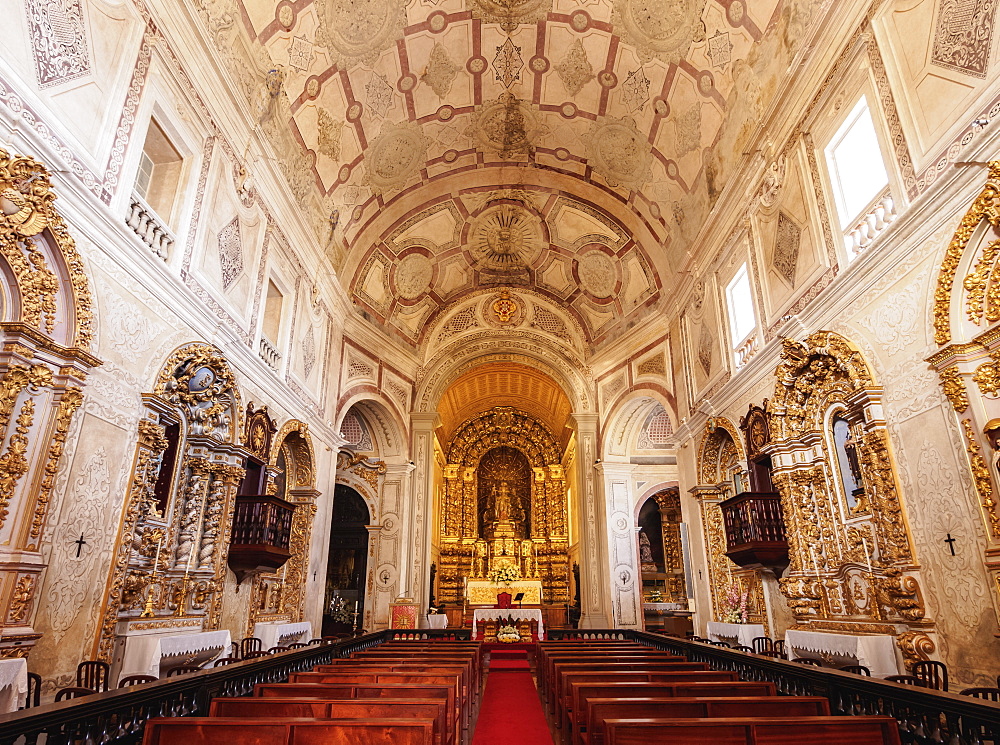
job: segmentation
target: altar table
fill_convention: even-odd
[[[161,661],[165,658],[173,658],[177,660],[172,667],[181,664],[202,664],[229,651],[231,644],[231,636],[228,630],[186,634],[164,635],[141,635],[127,637],[119,679],[129,675],[141,674],[159,677]]]
[[[448,625],[448,616],[444,613],[439,613],[435,614],[428,614],[424,617],[425,621],[425,628],[434,629],[445,629]]]
[[[785,638],[789,659],[829,655],[833,657],[838,666],[850,664],[858,664],[869,668],[873,677],[883,678],[889,675],[899,674],[894,636],[888,635],[857,635],[789,630]]]
[[[753,647],[752,639],[766,636],[765,630],[762,624],[743,624],[712,622],[707,623],[707,632],[710,640],[730,643],[734,642],[741,646]]]
[[[26,702],[28,688],[27,665],[26,659],[20,658],[11,658],[7,659],[0,659],[0,713],[12,713],[18,711]]]
[[[525,609],[511,608],[507,609],[481,608],[475,610],[473,614],[472,639],[476,638],[478,624],[492,619],[505,618],[511,618],[515,620],[536,620],[538,625],[538,640],[544,640],[543,616],[541,609]]]
[[[256,623],[254,629],[254,636],[262,641],[263,650],[266,651],[276,646],[281,646],[297,642],[309,642],[312,638],[312,627],[310,622],[300,622],[296,623]]]
[[[520,592],[524,592],[524,597],[520,602],[526,605],[542,605],[542,583],[538,580],[521,579],[507,584],[500,584],[485,580],[468,580],[466,591],[469,605],[487,605],[492,606],[497,603],[497,595],[506,592],[511,594],[512,598]]]

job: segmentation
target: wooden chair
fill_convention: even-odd
[[[309,644],[301,642],[294,642],[296,643],[291,643],[286,646],[286,649],[292,650],[293,649],[306,648]]]
[[[512,595],[508,592],[502,592],[497,594],[497,603],[494,608],[503,609],[508,609],[512,607]]]
[[[762,652],[756,653],[760,656],[763,656],[778,659],[785,659],[785,656],[781,653],[775,650],[767,650]]]
[[[288,649],[284,646],[275,646],[266,651],[269,654],[273,654],[285,651]]]
[[[769,651],[773,650],[773,640],[769,637],[763,636],[765,637],[756,637],[752,639],[751,644],[755,652],[759,654],[765,651]]]
[[[223,657],[215,660],[213,667],[218,667],[227,665],[235,663],[241,661],[232,657]]]
[[[862,665],[849,665],[839,668],[841,671],[859,675],[871,677],[871,673],[870,669]]]
[[[154,676],[141,674],[137,674],[124,677],[118,682],[118,688],[123,688],[146,683],[155,682],[159,679]]]
[[[787,656],[787,652],[785,642],[784,640],[776,640],[773,644],[773,649],[779,652],[783,657]]]
[[[240,659],[247,659],[247,653],[262,651],[263,647],[263,643],[261,639],[254,637],[247,637],[240,641]]]
[[[59,702],[67,699],[71,699],[85,696],[97,693],[94,689],[77,686],[71,686],[59,690],[56,695],[55,702]]]
[[[959,695],[966,695],[996,702],[1000,702],[1000,688],[982,687],[974,687],[961,690]]]
[[[109,691],[110,665],[106,662],[94,660],[89,660],[80,663],[77,668],[76,683],[76,687],[87,688],[99,692]]]
[[[40,698],[42,682],[41,676],[36,673],[28,672],[28,689],[24,708],[32,708],[40,705]]]
[[[726,642],[719,640],[712,640],[707,643],[714,645],[726,648],[730,648],[730,645]]]
[[[742,645],[732,645],[732,649],[743,652],[747,653],[752,654],[754,653],[754,649],[748,646]]]
[[[269,656],[269,653],[265,651],[252,651],[247,653],[243,656],[243,660],[250,660]]]
[[[815,658],[801,657],[800,658],[796,658],[792,661],[797,663],[822,667],[825,665],[821,660]]]
[[[890,675],[885,678],[886,681],[899,683],[901,684],[922,687],[926,687],[925,682],[920,678],[910,675]]]
[[[948,692],[948,678],[947,665],[938,661],[928,660],[914,663],[912,667],[912,675],[925,681],[926,687]]]
[[[231,642],[231,650],[230,655],[233,659],[238,660],[241,658],[240,651],[240,643],[236,641]]]

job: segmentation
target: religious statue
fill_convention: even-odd
[[[520,549],[522,568],[522,576],[526,578],[532,578],[536,576],[536,565],[534,557],[534,544],[530,539],[526,539],[521,542],[521,551]]]
[[[493,510],[494,521],[500,523],[505,523],[520,522],[523,518],[523,513],[516,501],[513,493],[506,481],[501,481],[498,485],[493,488],[491,496]]]
[[[485,541],[480,539],[475,542],[474,547],[473,569],[472,574],[475,577],[483,577],[486,573],[486,563],[487,545]]]
[[[639,544],[641,571],[649,571],[656,572],[657,568],[652,554],[650,542],[645,533],[640,528],[639,535]]]

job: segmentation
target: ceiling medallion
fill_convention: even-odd
[[[540,113],[526,101],[520,100],[510,93],[505,92],[494,101],[484,102],[477,110],[469,127],[465,130],[464,134],[474,138],[483,150],[496,152],[500,158],[506,159],[520,153],[527,153],[547,130]]]
[[[503,30],[509,33],[513,32],[519,24],[534,24],[545,20],[552,7],[552,0],[470,0],[470,5],[474,16],[488,23],[498,23]]]
[[[702,15],[707,0],[615,0],[611,23],[628,39],[635,44],[640,60],[644,62],[657,58],[667,62],[676,63],[685,56],[693,43],[703,41],[705,36]]]
[[[342,66],[344,62],[359,59],[370,65],[376,61],[381,52],[395,44],[396,40],[402,38],[406,21],[405,10],[406,0],[328,0],[317,4],[319,23],[316,37],[317,42],[327,47],[334,61]]]
[[[419,124],[408,123],[404,124],[383,126],[382,131],[365,152],[366,182],[375,191],[381,193],[400,188],[413,176],[417,174],[426,161],[427,141]]]
[[[468,248],[475,265],[481,272],[481,281],[527,281],[527,268],[535,261],[545,245],[541,225],[537,217],[519,204],[502,203],[488,208],[475,218],[469,234]]]
[[[621,186],[632,189],[640,188],[650,179],[650,165],[652,158],[651,147],[646,136],[637,129],[635,122],[630,116],[617,119],[610,117],[602,117],[592,127],[585,140],[588,153],[588,163],[613,186]]]

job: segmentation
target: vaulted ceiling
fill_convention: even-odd
[[[303,0],[196,0],[205,24],[280,157],[294,194],[326,231],[331,260],[356,303],[416,346],[421,328],[468,291],[485,286],[527,287],[553,299],[575,316],[592,344],[615,335],[615,329],[594,330],[593,315],[614,312],[619,332],[657,306],[736,162],[741,158],[810,24],[817,22],[818,0]]]

